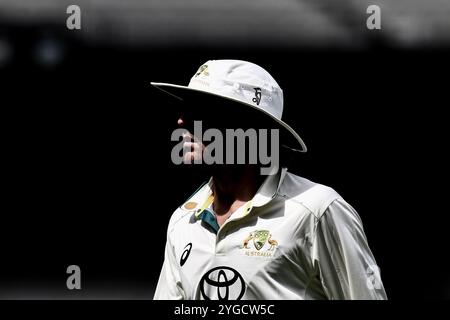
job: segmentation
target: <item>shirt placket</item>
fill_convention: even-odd
[[[222,255],[226,255],[226,238],[228,234],[231,223],[235,223],[240,220],[246,216],[251,212],[252,208],[252,201],[249,201],[243,206],[242,211],[235,212],[236,216],[231,215],[231,217],[225,221],[223,225],[219,229],[216,235],[216,245],[215,250],[216,254]]]

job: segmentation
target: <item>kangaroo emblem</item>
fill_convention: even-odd
[[[248,244],[251,239],[253,239],[254,236],[252,231],[249,235],[249,236],[246,237],[243,242],[243,248],[248,249],[249,249]]]
[[[272,236],[270,233],[268,240],[268,242],[270,245],[269,251],[273,251],[274,250],[277,245],[278,247],[278,242],[270,237],[272,237]]]
[[[265,243],[269,243],[269,249],[266,251],[273,251],[276,249],[274,248],[278,246],[278,241],[274,239],[272,239],[272,234],[267,230],[256,230],[252,232],[245,238],[244,238],[242,246],[243,249],[251,249],[249,246],[250,241],[253,240],[253,244],[255,249],[259,251],[260,250],[264,247]]]

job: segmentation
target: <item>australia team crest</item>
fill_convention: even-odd
[[[249,256],[255,256],[272,257],[273,253],[278,245],[278,241],[272,238],[272,236],[269,230],[255,230],[248,235],[243,241],[242,247],[245,251],[245,254]]]

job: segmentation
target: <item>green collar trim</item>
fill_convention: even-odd
[[[219,226],[217,222],[216,218],[213,213],[211,213],[208,209],[204,209],[198,217],[200,219],[212,228],[216,234],[217,234],[220,227]]]

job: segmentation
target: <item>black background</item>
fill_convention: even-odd
[[[372,250],[381,269],[381,274],[389,299],[449,297],[447,249],[445,166],[447,119],[444,115],[448,100],[448,50],[396,50],[375,42],[371,48],[357,50],[245,47],[183,47],[119,49],[107,46],[88,46],[73,40],[66,43],[65,63],[52,67],[41,66],[34,61],[30,52],[36,38],[31,30],[18,30],[14,39],[19,50],[11,64],[1,72],[2,174],[0,298],[151,298],[162,263],[166,228],[171,212],[208,177],[170,164],[170,134],[175,125],[165,97],[150,86],[150,80],[186,84],[198,67],[207,60],[224,58],[248,60],[263,66],[277,79],[285,94],[284,119],[299,132],[308,146],[309,153],[299,156],[290,171],[334,188],[359,212]],[[66,267],[72,264],[80,265],[82,272],[82,290],[78,292],[66,290]]]

